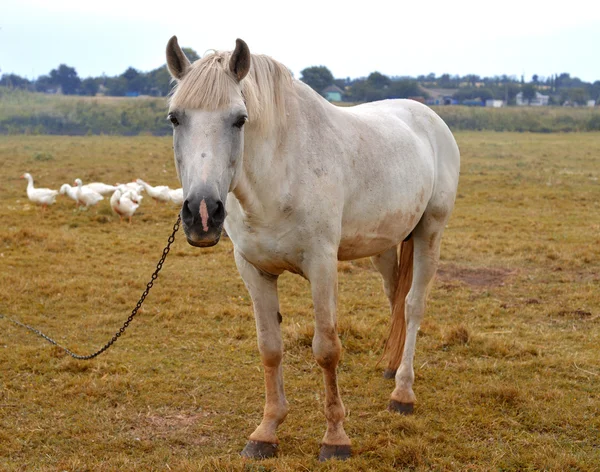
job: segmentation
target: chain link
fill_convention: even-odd
[[[28,325],[1,314],[0,318],[3,318],[36,334],[65,352],[72,357],[79,360],[89,360],[94,358],[101,354],[111,347],[126,330],[138,312],[157,278],[159,273],[170,250],[171,245],[175,239],[175,234],[179,228],[181,220],[180,214],[177,220],[173,227],[173,231],[171,235],[168,239],[168,244],[164,249],[161,257],[152,276],[135,307],[123,325],[114,335],[102,348],[91,354],[87,355],[80,355],[73,352],[69,349],[59,344],[54,340],[34,327]]]

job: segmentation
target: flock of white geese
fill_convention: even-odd
[[[74,186],[64,183],[59,190],[55,190],[47,188],[35,188],[33,178],[28,172],[21,176],[28,181],[27,188],[27,195],[30,201],[42,206],[44,210],[50,205],[55,203],[57,195],[61,194],[75,201],[76,205],[80,207],[90,207],[103,200],[105,195],[111,194],[110,201],[111,208],[121,219],[128,218],[130,223],[132,217],[140,205],[142,198],[142,191],[155,200],[162,202],[170,202],[180,206],[183,202],[183,188],[173,189],[163,185],[153,186],[140,179],[126,184],[109,185],[99,182],[94,182],[84,185],[80,178],[75,179]]]

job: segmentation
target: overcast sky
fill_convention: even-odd
[[[209,49],[233,49],[237,37],[244,39],[252,52],[266,54],[288,66],[297,78],[303,68],[315,65],[326,65],[336,78],[357,78],[375,71],[391,76],[434,74],[523,75],[528,81],[534,73],[543,78],[555,73],[567,72],[589,83],[600,79],[600,1],[572,0],[562,3],[515,0],[492,2],[464,0],[386,1],[337,1],[182,0],[160,1],[19,0],[2,2],[0,17],[0,71],[35,78],[64,63],[75,68],[80,77],[121,74],[129,65],[144,72],[164,64],[164,49],[169,38],[176,33],[181,46],[194,48],[201,55]]]

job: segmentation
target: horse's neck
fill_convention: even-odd
[[[305,86],[301,84],[297,95],[298,99],[292,97],[288,102],[286,128],[278,127],[271,129],[266,135],[249,125],[245,132],[245,141],[243,165],[237,178],[238,182],[233,192],[244,210],[248,213],[256,214],[261,211],[268,211],[270,207],[279,205],[279,196],[288,191],[294,177],[290,172],[290,168],[294,168],[296,178],[302,171],[303,160],[296,150],[293,154],[289,149],[296,148],[301,149],[300,139],[310,139],[310,127],[307,128],[307,120],[313,119],[321,113],[326,113],[319,97],[309,90],[302,90]],[[309,117],[305,116],[305,108],[311,109],[312,115]]]
[[[244,210],[248,213],[255,214],[265,209],[265,206],[269,200],[268,196],[273,194],[280,185],[282,163],[276,153],[279,137],[274,133],[263,137],[254,130],[248,129],[245,136],[245,141],[243,162],[236,177],[237,183],[233,192]]]

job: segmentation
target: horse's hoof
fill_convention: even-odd
[[[259,441],[249,440],[241,453],[242,457],[253,459],[266,459],[270,458],[275,457],[278,449],[278,444]]]
[[[383,373],[383,377],[386,379],[394,379],[396,374],[396,370],[388,368],[386,368]]]
[[[324,461],[335,458],[335,459],[344,460],[351,458],[351,445],[334,445],[322,444],[319,456],[319,461],[323,462]]]
[[[389,403],[388,408],[389,412],[390,411],[399,413],[403,415],[409,415],[413,414],[414,410],[414,403],[403,403],[392,399]]]

